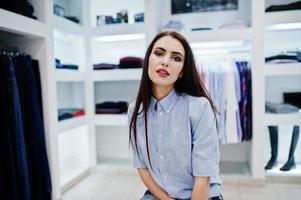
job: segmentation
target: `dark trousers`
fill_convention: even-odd
[[[30,56],[16,56],[12,58],[8,56],[0,55],[0,147],[0,200],[51,200],[51,181],[46,148],[42,109],[42,104],[38,64],[37,62],[33,62]]]
[[[23,126],[20,103],[19,90],[18,90],[14,67],[11,58],[7,56],[0,56],[1,94],[1,110],[4,110],[0,114],[5,123],[2,123],[0,131],[1,135],[1,140],[4,138],[8,140],[2,142],[8,144],[1,144],[1,162],[2,167],[1,178],[2,184],[6,190],[3,194],[4,198],[3,199],[29,200],[31,199],[29,179],[26,150]]]
[[[16,68],[16,72],[17,80],[19,88],[21,103],[24,132],[26,144],[26,148],[28,159],[28,165],[30,177],[30,185],[35,186],[31,188],[32,200],[51,200],[51,186],[50,173],[47,156],[45,138],[42,109],[42,104],[40,94],[40,85],[39,81],[35,75],[38,66],[37,63],[33,62],[30,56],[21,56],[16,58],[14,61]]]
[[[223,200],[223,196],[221,194],[220,196],[212,197],[211,197],[207,200]],[[144,194],[144,196],[147,195],[152,195],[152,194],[148,189]],[[175,199],[178,200],[191,200],[189,199]]]

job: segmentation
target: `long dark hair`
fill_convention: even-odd
[[[129,142],[132,146],[139,156],[137,140],[137,119],[138,115],[143,115],[144,119],[145,127],[145,135],[148,160],[151,166],[148,141],[147,120],[147,113],[150,103],[152,93],[151,86],[151,81],[148,75],[149,59],[151,53],[154,45],[156,41],[165,36],[170,36],[178,40],[183,45],[185,52],[184,64],[182,73],[182,77],[177,80],[174,85],[176,93],[185,93],[192,96],[199,97],[204,97],[208,99],[214,112],[215,118],[216,118],[217,109],[215,107],[210,97],[201,80],[197,70],[192,50],[185,38],[180,34],[176,32],[172,31],[167,31],[157,34],[150,44],[147,49],[144,60],[142,76],[141,80],[138,94],[136,100],[135,105],[130,123],[129,130]]]

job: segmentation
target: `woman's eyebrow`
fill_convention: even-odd
[[[173,54],[177,54],[183,57],[183,56],[180,52],[174,51],[170,52]],[[161,47],[157,47],[154,49],[159,49],[165,52],[167,51],[163,48]]]

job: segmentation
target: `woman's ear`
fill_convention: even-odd
[[[183,74],[183,72],[181,72],[179,76],[180,80],[182,78]]]

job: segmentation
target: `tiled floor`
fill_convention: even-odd
[[[103,173],[98,172],[89,176],[69,190],[63,196],[63,200],[138,200],[144,192],[145,188],[137,175],[133,174]],[[278,184],[268,183],[264,186],[244,186],[237,184],[223,185],[223,195],[225,200],[301,200],[301,184]]]

